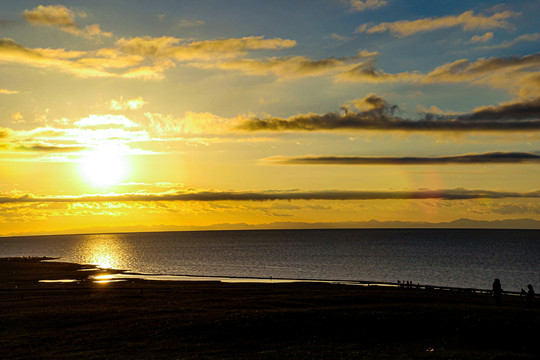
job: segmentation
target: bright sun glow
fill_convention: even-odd
[[[110,149],[101,149],[90,153],[82,159],[82,169],[85,179],[94,185],[99,186],[107,186],[114,185],[123,180],[127,173],[127,161],[124,156],[120,155],[114,149],[108,148]]]

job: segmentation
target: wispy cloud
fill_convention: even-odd
[[[540,33],[532,33],[530,34],[524,34],[519,36],[513,40],[504,42],[500,44],[496,45],[488,46],[483,47],[482,49],[502,49],[509,48],[520,42],[532,42],[536,41],[540,39]]]
[[[88,149],[84,146],[62,145],[55,145],[43,143],[16,143],[0,142],[0,151],[17,152],[26,152],[49,153],[74,153],[82,151]]]
[[[373,10],[384,6],[387,5],[388,1],[382,0],[349,0],[349,5],[350,3],[351,10],[356,11]]]
[[[82,127],[103,127],[110,128],[115,126],[129,128],[140,127],[140,125],[134,122],[126,117],[122,115],[108,115],[90,115],[75,122],[74,125]]]
[[[205,21],[201,20],[193,20],[183,19],[177,24],[181,27],[195,27],[205,25]]]
[[[459,15],[451,15],[442,17],[426,18],[409,21],[405,20],[393,22],[385,22],[371,26],[364,24],[355,30],[359,33],[364,32],[369,34],[387,32],[399,37],[409,36],[421,32],[425,32],[456,27],[461,27],[464,31],[477,30],[484,30],[498,28],[510,28],[511,26],[507,19],[518,16],[520,14],[509,11],[504,11],[488,16],[481,14],[475,15],[473,11],[467,11]]]
[[[23,203],[77,203],[100,202],[117,202],[134,201],[139,202],[150,201],[154,202],[165,201],[200,201],[205,202],[228,201],[258,201],[299,200],[334,200],[338,201],[355,200],[415,200],[431,199],[454,200],[486,199],[529,198],[533,199],[540,198],[540,190],[528,192],[516,192],[481,190],[471,190],[458,188],[452,189],[397,191],[342,191],[338,190],[316,191],[239,191],[235,192],[225,191],[181,191],[161,193],[140,193],[106,194],[71,196],[38,196],[31,194],[0,194],[0,204]]]
[[[278,50],[295,46],[296,42],[292,40],[276,38],[272,39],[265,39],[261,37],[251,37],[198,41],[190,41],[169,37],[154,38],[148,37],[138,37],[128,39],[122,38],[117,41],[114,48],[104,48],[91,51],[68,51],[64,49],[36,48],[28,48],[8,38],[0,39],[0,62],[9,62],[39,68],[52,69],[67,72],[80,77],[101,77],[139,79],[151,79],[158,80],[164,77],[163,73],[168,69],[176,66],[177,62],[189,61],[216,61],[220,59],[227,59],[244,56],[248,51],[265,50]]]
[[[20,91],[6,89],[0,88],[0,94],[18,94],[19,92]]]
[[[179,118],[169,114],[152,113],[148,112],[144,115],[148,122],[148,128],[150,132],[164,138],[172,138],[183,135],[192,134],[211,134],[228,133],[232,130],[231,123],[235,123],[239,120],[225,118],[209,113],[186,112],[183,117]]]
[[[254,36],[239,38],[234,38],[187,42],[178,38],[164,36],[157,38],[146,36],[145,37],[121,38],[116,42],[117,46],[127,53],[142,56],[156,58],[169,58],[181,61],[196,59],[214,59],[240,56],[247,51],[258,50],[274,50],[290,48],[296,46],[296,41],[292,40],[279,38],[267,39],[261,36]]]
[[[122,96],[118,99],[115,99],[111,100],[110,105],[110,109],[113,110],[119,111],[120,110],[135,110],[140,109],[147,103],[140,95],[139,97],[132,99],[124,100]]]
[[[491,152],[480,154],[467,154],[447,156],[429,157],[397,157],[375,156],[366,157],[364,156],[316,156],[294,157],[272,157],[263,160],[271,163],[282,164],[307,165],[445,165],[449,164],[453,165],[460,164],[464,165],[471,164],[515,164],[540,163],[540,155],[532,153],[518,152]]]
[[[485,85],[497,88],[502,88],[514,93],[522,93],[523,97],[540,93],[540,84],[537,73],[540,69],[540,52],[534,54],[503,57],[480,58],[473,62],[468,59],[461,59],[438,66],[428,73],[410,72],[405,72],[393,74],[387,73],[375,67],[374,59],[370,59],[345,72],[336,75],[336,80],[341,81],[375,83],[381,83],[404,82],[424,84],[447,83],[467,83],[475,85]]]
[[[85,18],[87,13],[73,11],[62,5],[52,5],[46,6],[40,5],[31,10],[24,10],[22,16],[29,22],[34,25],[47,26],[54,27],[68,33],[89,38],[102,37],[108,37],[113,36],[111,32],[103,32],[98,24],[89,25],[83,28],[76,22],[76,17]]]
[[[20,64],[40,68],[45,68],[63,71],[82,77],[120,77],[121,74],[112,73],[103,69],[109,65],[118,66],[118,62],[113,63],[109,63],[107,57],[95,57],[85,52],[67,52],[62,49],[50,50],[52,49],[33,49],[27,48],[17,43],[11,39],[4,38],[0,40],[0,61]],[[126,58],[121,60],[125,60],[121,66],[134,66],[133,61],[125,63]]]
[[[495,35],[491,32],[488,32],[483,35],[478,35],[472,36],[472,38],[470,40],[471,43],[482,43],[490,41],[494,36]]]
[[[357,55],[349,57],[339,58],[326,58],[316,60],[301,56],[281,57],[275,57],[263,59],[237,59],[212,63],[205,62],[191,63],[188,65],[206,69],[210,69],[217,68],[223,70],[228,70],[239,71],[248,75],[262,76],[271,74],[282,80],[293,79],[312,76],[320,76],[345,72],[353,69],[363,63],[364,59],[370,59],[378,53],[363,51]]]

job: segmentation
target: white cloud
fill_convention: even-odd
[[[139,97],[132,99],[126,100],[124,101],[123,97],[118,98],[120,99],[115,99],[111,100],[110,105],[110,109],[113,110],[136,110],[141,108],[147,103],[140,95]]]

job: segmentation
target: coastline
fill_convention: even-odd
[[[0,299],[2,303],[0,349],[5,359],[41,358],[46,359],[94,358],[101,359],[156,358],[259,359],[292,358],[331,359],[373,358],[411,359],[442,358],[481,359],[506,358],[534,359],[540,357],[535,330],[540,324],[539,303],[532,309],[526,309],[524,299],[517,296],[503,296],[503,306],[495,306],[490,294],[380,286],[350,286],[338,284],[306,282],[282,283],[229,283],[214,281],[159,281],[134,279],[118,282],[95,283],[87,278],[104,272],[89,266],[30,258],[20,259],[0,259]],[[62,283],[45,283],[38,280],[60,280],[74,277],[78,282]]]

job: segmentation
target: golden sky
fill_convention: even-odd
[[[268,1],[72,1],[63,3],[7,0],[0,7],[0,236],[17,234],[212,229],[397,226],[395,222],[463,225],[461,218],[515,227],[540,227],[540,125],[540,33],[538,29],[539,0],[492,1],[330,0]]]

